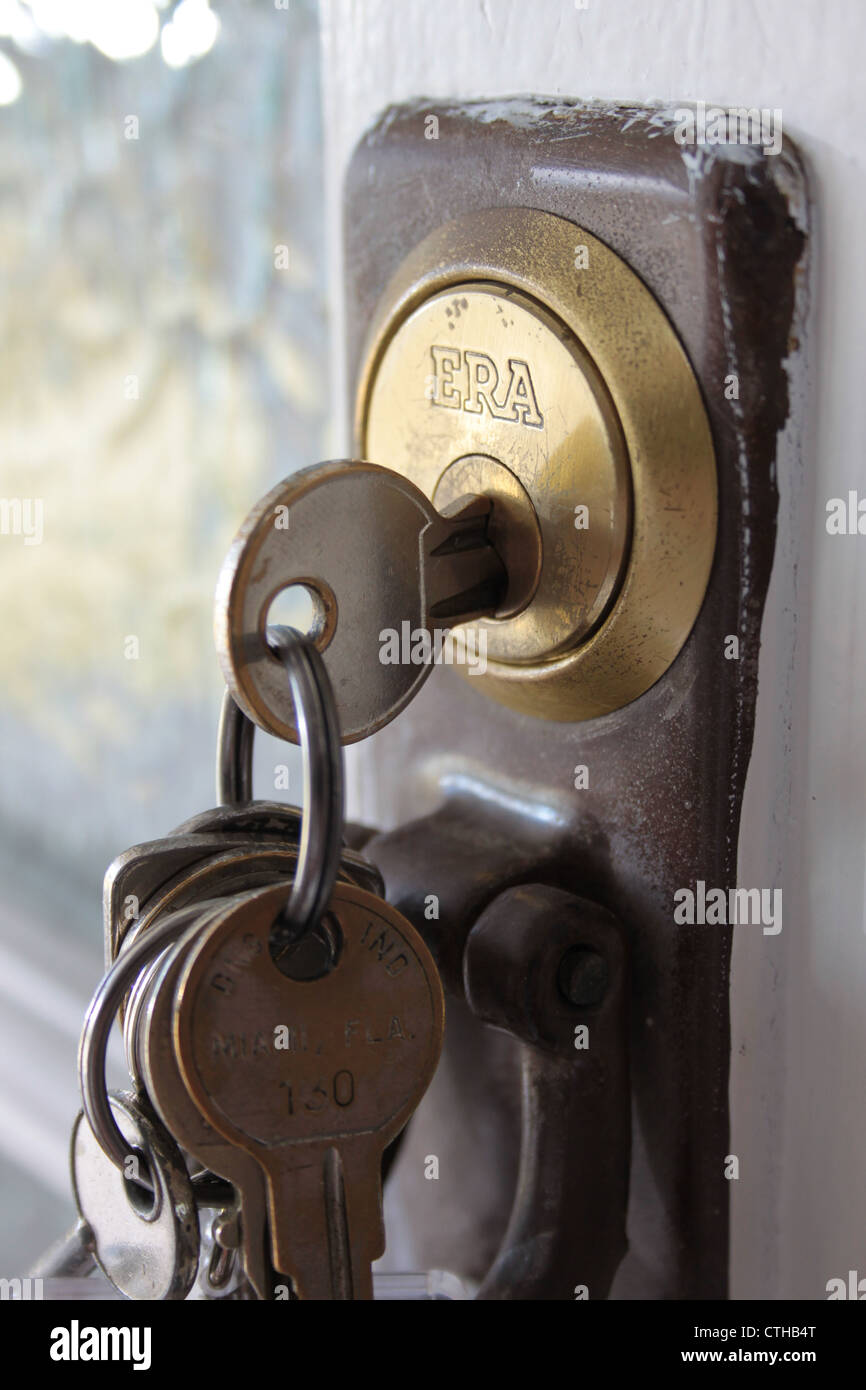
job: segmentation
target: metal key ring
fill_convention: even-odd
[[[141,971],[161,952],[173,943],[195,917],[202,917],[210,908],[219,906],[220,899],[205,903],[196,903],[177,910],[158,922],[120,954],[97,988],[87,1013],[80,1041],[78,1058],[79,1080],[84,1113],[94,1135],[107,1157],[123,1172],[130,1153],[130,1146],[114,1120],[109,1101],[105,1073],[107,1043],[117,1013],[126,994]],[[148,1175],[143,1172],[139,1181],[149,1187]]]
[[[291,690],[302,755],[303,783],[303,813],[297,869],[286,905],[275,924],[285,940],[296,941],[317,925],[333,893],[342,853],[343,817],[343,752],[333,692],[324,663],[313,642],[291,627],[268,627],[268,645],[285,667]],[[220,804],[238,804],[252,799],[252,749],[255,726],[225,691],[218,734],[217,773],[217,796]]]

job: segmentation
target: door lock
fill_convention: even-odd
[[[431,233],[405,260],[382,295],[363,357],[356,408],[357,453],[408,477],[439,509],[468,493],[492,498],[491,539],[505,562],[510,583],[501,609],[477,624],[486,636],[487,671],[472,683],[512,708],[551,719],[574,721],[606,713],[635,699],[659,679],[683,646],[703,601],[715,547],[717,507],[715,458],[700,389],[675,332],[651,292],[621,258],[579,226],[548,213],[514,207],[469,213]]]
[[[361,739],[396,717],[430,674],[429,659],[416,659],[415,637],[458,626],[474,660],[457,664],[479,689],[519,711],[554,720],[578,721],[607,713],[635,700],[664,674],[685,643],[704,598],[715,546],[717,506],[714,448],[697,381],[669,320],[639,278],[610,249],[571,222],[527,208],[470,214],[434,232],[404,261],[382,298],[371,332],[358,395],[358,460],[318,464],[286,480],[255,506],[232,547],[218,586],[216,633],[222,665],[234,697],[251,719],[278,737],[296,739],[293,711],[280,667],[265,638],[271,603],[282,590],[301,585],[313,596],[313,635],[335,686],[343,742]],[[389,659],[381,643],[408,628],[412,649]],[[595,272],[582,279],[584,254]]]

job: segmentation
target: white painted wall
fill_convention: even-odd
[[[863,365],[864,265],[861,244],[866,212],[862,129],[866,126],[866,90],[858,68],[866,47],[866,7],[861,0],[762,0],[761,4],[692,0],[590,0],[587,8],[555,0],[322,0],[330,254],[335,315],[333,350],[335,421],[345,399],[341,345],[339,207],[345,163],[360,134],[386,104],[411,97],[466,98],[526,93],[664,103],[691,100],[782,109],[785,130],[796,138],[811,164],[817,212],[811,383],[794,362],[793,393],[811,393],[805,431],[789,430],[779,454],[782,533],[764,627],[757,735],[741,837],[740,879],[745,885],[784,886],[784,929],[777,939],[750,933],[735,940],[733,986],[732,1147],[741,1159],[741,1176],[732,1193],[732,1296],[822,1298],[827,1280],[854,1267],[866,1275],[866,1088],[863,1084],[866,1032],[864,897],[866,786],[862,691],[866,688],[866,644],[857,640],[866,607],[866,538],[827,536],[823,503],[859,485],[866,495]],[[347,447],[346,433],[333,441],[336,453]]]

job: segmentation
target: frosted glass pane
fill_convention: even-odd
[[[231,536],[254,501],[283,475],[322,456],[325,334],[317,13],[314,4],[215,3],[220,29],[209,52],[178,67],[185,54],[182,26],[164,39],[177,6],[150,7],[163,33],[143,56],[115,62],[94,44],[40,32],[26,15],[61,14],[68,30],[101,7],[2,7],[0,74],[0,386],[0,826],[0,1009],[0,1274],[18,1274],[70,1213],[65,1163],[68,1134],[76,1109],[75,1032],[102,968],[101,877],[110,858],[130,845],[160,835],[213,802],[215,729],[222,684],[211,636],[213,588]],[[290,798],[299,786],[292,750],[261,737],[257,747],[257,795],[275,797],[275,763],[291,765]],[[102,48],[149,40],[140,0],[113,0],[112,14],[128,9],[129,24],[96,34]]]

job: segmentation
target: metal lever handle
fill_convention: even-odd
[[[506,1029],[522,1039],[522,1126],[519,1174],[514,1205],[500,1251],[476,1296],[480,1299],[605,1299],[627,1247],[626,1224],[631,1134],[627,1018],[627,955],[622,927],[605,908],[547,885],[527,884],[504,891],[482,913],[469,935],[464,959],[466,994],[473,1011],[484,1021]]]

